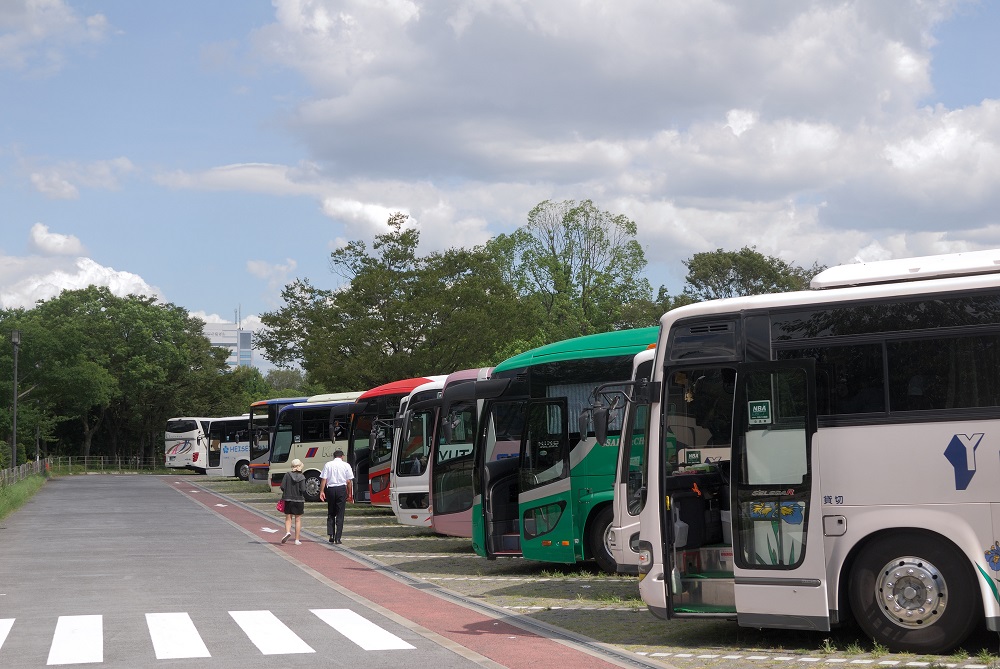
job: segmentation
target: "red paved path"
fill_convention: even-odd
[[[620,666],[554,640],[534,634],[511,624],[405,584],[358,562],[326,543],[321,544],[307,539],[298,547],[291,543],[279,544],[283,531],[262,538],[273,537],[274,548],[358,596],[419,625],[455,643],[510,669],[553,668],[571,666],[575,669],[609,669]],[[278,525],[274,519],[267,519],[234,504],[229,500],[204,489],[190,493],[191,482],[168,479],[172,487],[222,516],[245,531],[259,538],[262,523]],[[229,503],[224,507],[214,506],[220,502]]]

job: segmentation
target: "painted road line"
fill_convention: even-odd
[[[270,655],[304,653],[316,652],[269,611],[229,611],[230,615],[243,630],[246,635],[263,654]]]
[[[415,649],[413,646],[349,609],[311,609],[312,613],[353,642],[365,650]]]
[[[188,613],[146,613],[146,619],[156,658],[161,659],[203,658],[211,656]]]
[[[101,615],[79,615],[75,616],[59,616],[46,665],[55,665],[93,663],[103,662],[103,620]]]
[[[15,619],[0,619],[0,649],[3,645],[14,623]]]

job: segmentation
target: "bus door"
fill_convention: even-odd
[[[811,456],[811,442],[817,428],[815,385],[815,361],[803,359],[760,363],[749,363],[738,366],[735,414],[731,504],[733,521],[735,601],[740,626],[828,631],[830,627],[819,476]]]
[[[554,562],[575,563],[578,548],[575,544],[574,504],[570,473],[570,447],[568,435],[568,404],[565,398],[528,401],[526,422],[521,442],[518,511],[521,522],[521,551],[524,558]]]

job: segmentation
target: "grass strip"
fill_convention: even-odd
[[[0,519],[5,518],[24,504],[45,484],[45,475],[32,475],[11,485],[0,487]]]

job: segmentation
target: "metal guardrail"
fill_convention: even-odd
[[[130,457],[110,456],[59,456],[47,458],[50,471],[54,474],[89,472],[133,472],[148,471],[163,468],[162,458],[153,457],[143,458],[134,456]]]
[[[30,476],[48,471],[54,474],[66,474],[96,472],[132,472],[151,471],[163,468],[162,458],[152,457],[148,458],[103,456],[53,456],[44,459],[28,462],[11,469],[0,470],[0,487],[10,485]]]

